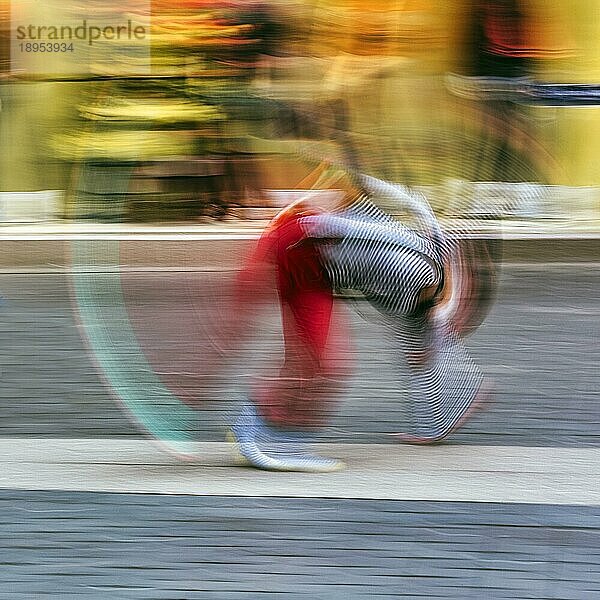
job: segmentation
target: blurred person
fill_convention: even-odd
[[[487,176],[494,180],[509,181],[516,179],[511,172],[511,148],[517,146],[530,147],[532,138],[536,138],[536,128],[526,106],[515,101],[518,92],[538,78],[547,76],[557,66],[551,66],[552,62],[572,56],[574,46],[564,12],[558,2],[545,4],[529,0],[472,0],[467,5],[465,15],[468,37],[465,57],[464,74],[477,82],[485,126],[492,138],[500,134],[500,145],[491,163],[492,172]]]
[[[408,404],[410,430],[396,435],[399,441],[420,444],[439,442],[460,427],[485,396],[482,374],[469,356],[452,325],[436,310],[446,283],[447,264],[451,259],[451,248],[426,200],[402,187],[391,185],[371,177],[361,176],[340,207],[330,211],[298,204],[287,209],[268,229],[239,281],[240,298],[247,298],[249,289],[258,292],[264,278],[256,275],[269,263],[275,266],[284,333],[285,360],[279,376],[254,391],[232,430],[240,453],[253,466],[264,469],[325,472],[343,468],[341,462],[307,453],[304,448],[307,430],[322,425],[326,399],[340,389],[345,370],[330,367],[340,361],[340,346],[330,345],[338,325],[332,320],[333,290],[357,290],[383,314],[393,335],[398,352],[405,357],[411,379],[411,394]],[[379,195],[394,199],[416,214],[424,233],[394,220],[371,201],[368,195]]]
[[[531,31],[526,9],[522,0],[473,0],[471,5],[469,51],[467,55],[467,74],[484,81],[483,89],[495,85],[516,85],[527,80],[532,72],[532,60],[535,49],[530,47]],[[511,143],[524,137],[528,138],[532,135],[531,126],[522,109],[513,102],[505,99],[492,99],[484,97],[482,107],[484,124],[492,138],[499,134],[499,147],[494,157],[490,161],[491,172],[487,176],[494,180],[504,181],[510,178]]]
[[[472,9],[472,24],[471,41],[473,46],[471,71],[473,76],[500,77],[523,77],[528,76],[531,70],[531,60],[537,50],[529,45],[531,35],[525,9],[521,0],[475,0]]]

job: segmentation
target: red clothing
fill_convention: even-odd
[[[314,241],[305,237],[299,222],[300,214],[291,212],[281,218],[265,231],[257,247],[240,276],[239,301],[247,300],[248,291],[253,289],[260,293],[261,281],[267,265],[274,267],[282,317],[284,348],[284,360],[278,378],[264,381],[253,393],[259,412],[271,424],[287,427],[316,427],[322,425],[327,401],[339,387],[345,373],[344,362],[344,350],[347,346],[345,331],[338,323],[333,328],[333,295],[331,285],[323,267]]]

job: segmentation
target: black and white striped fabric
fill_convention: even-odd
[[[325,266],[335,287],[339,289],[353,289],[359,291],[385,314],[403,315],[416,311],[419,295],[424,288],[442,283],[443,265],[448,254],[447,242],[435,217],[424,198],[410,193],[403,187],[390,185],[371,177],[362,176],[360,181],[369,192],[394,198],[414,212],[423,232],[410,228],[379,209],[368,197],[364,196],[342,212],[322,214],[303,218],[301,222],[307,236],[323,240],[321,251]]]
[[[407,358],[411,380],[411,393],[408,409],[411,434],[427,441],[441,439],[453,430],[467,412],[476,397],[483,377],[449,323],[435,317],[435,312],[419,303],[422,289],[442,284],[444,265],[451,255],[451,247],[426,199],[410,192],[403,187],[391,185],[369,177],[361,177],[361,184],[373,195],[384,195],[397,201],[415,213],[422,231],[407,227],[382,211],[365,196],[342,212],[304,217],[301,222],[307,236],[321,240],[320,249],[325,267],[335,287],[339,289],[352,289],[360,292],[385,315],[397,347]]]

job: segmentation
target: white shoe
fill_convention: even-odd
[[[246,405],[231,432],[239,454],[248,463],[252,466],[263,470],[316,473],[325,473],[339,471],[345,467],[344,463],[336,459],[322,457],[305,452],[297,440],[290,441],[289,444],[282,440],[282,435],[273,435],[257,414],[253,406]]]
[[[345,464],[339,460],[306,453],[298,454],[279,453],[268,454],[260,450],[258,446],[255,442],[240,442],[234,435],[238,452],[245,463],[262,470],[289,472],[322,473],[336,472],[345,468]]]

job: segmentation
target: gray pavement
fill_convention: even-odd
[[[593,600],[600,591],[598,471],[600,449],[513,448],[470,446],[419,448],[345,444],[326,448],[348,460],[349,471],[324,476],[257,472],[232,465],[230,449],[223,444],[202,444],[198,449],[203,458],[196,464],[179,464],[146,442],[131,440],[55,440],[3,438],[0,442],[0,566],[0,599],[75,598],[166,600],[306,597],[327,599],[406,598],[517,600]]]
[[[600,572],[598,556],[599,507],[496,503],[380,501],[316,498],[281,498],[24,491],[0,491],[0,520],[4,540],[0,552],[0,599],[74,598],[169,600],[306,597],[314,599],[381,598],[485,600],[595,600],[600,592]]]
[[[243,392],[248,373],[268,364],[277,350],[277,319],[272,311],[260,320],[260,343],[244,351],[225,394],[232,402],[211,404],[197,415],[199,461],[185,465],[154,449],[127,419],[114,400],[139,376],[142,384],[148,374],[136,371],[142,357],[176,392],[193,394],[199,384],[191,377],[210,337],[205,323],[222,316],[221,302],[229,275],[221,272],[128,272],[118,281],[114,273],[90,274],[77,307],[72,280],[65,274],[0,275],[0,289],[6,300],[0,314],[2,387],[0,398],[0,599],[75,598],[169,600],[304,597],[323,599],[386,598],[473,600],[594,600],[600,596],[599,523],[600,410],[597,337],[599,265],[509,265],[505,269],[497,303],[486,322],[469,341],[470,350],[496,384],[495,402],[444,445],[428,448],[390,446],[384,433],[402,429],[403,378],[375,314],[359,302],[352,324],[356,345],[356,370],[325,439],[325,450],[346,460],[349,470],[329,476],[261,473],[233,465],[230,448],[223,444],[223,417]],[[81,328],[85,314],[95,314],[109,336],[99,337]],[[119,353],[121,379],[99,367],[110,353]],[[137,344],[122,345],[132,331]]]
[[[543,266],[506,265],[497,302],[490,316],[468,343],[473,354],[485,372],[495,380],[495,402],[451,439],[453,443],[495,445],[594,447],[600,445],[599,350],[598,340],[600,266],[591,264]],[[5,275],[0,276],[0,289],[7,300],[0,313],[0,367],[3,377],[0,406],[0,436],[89,437],[140,436],[114,401],[128,382],[107,380],[97,361],[98,347],[91,351],[67,275]],[[115,339],[103,341],[105,352],[115,351],[117,333],[122,331],[127,320],[134,333],[137,345],[119,347],[124,365],[143,354],[166,383],[182,395],[194,395],[199,387],[193,376],[202,360],[202,348],[210,342],[206,323],[222,317],[220,303],[230,274],[214,272],[160,273],[127,273],[122,276],[125,312],[114,294],[116,274],[89,274],[93,285],[87,309],[100,316]],[[336,410],[331,429],[326,432],[325,439],[334,442],[388,442],[383,433],[403,430],[402,400],[406,393],[402,370],[398,368],[378,316],[367,306],[359,302],[351,313],[356,355],[347,357],[355,362],[355,372]],[[231,370],[233,383],[223,394],[223,398],[239,400],[249,380],[240,376],[269,365],[278,349],[277,318],[273,312],[265,315],[260,323],[260,343],[247,349],[238,362],[246,369]],[[199,441],[222,441],[225,405],[215,402],[197,415]]]

